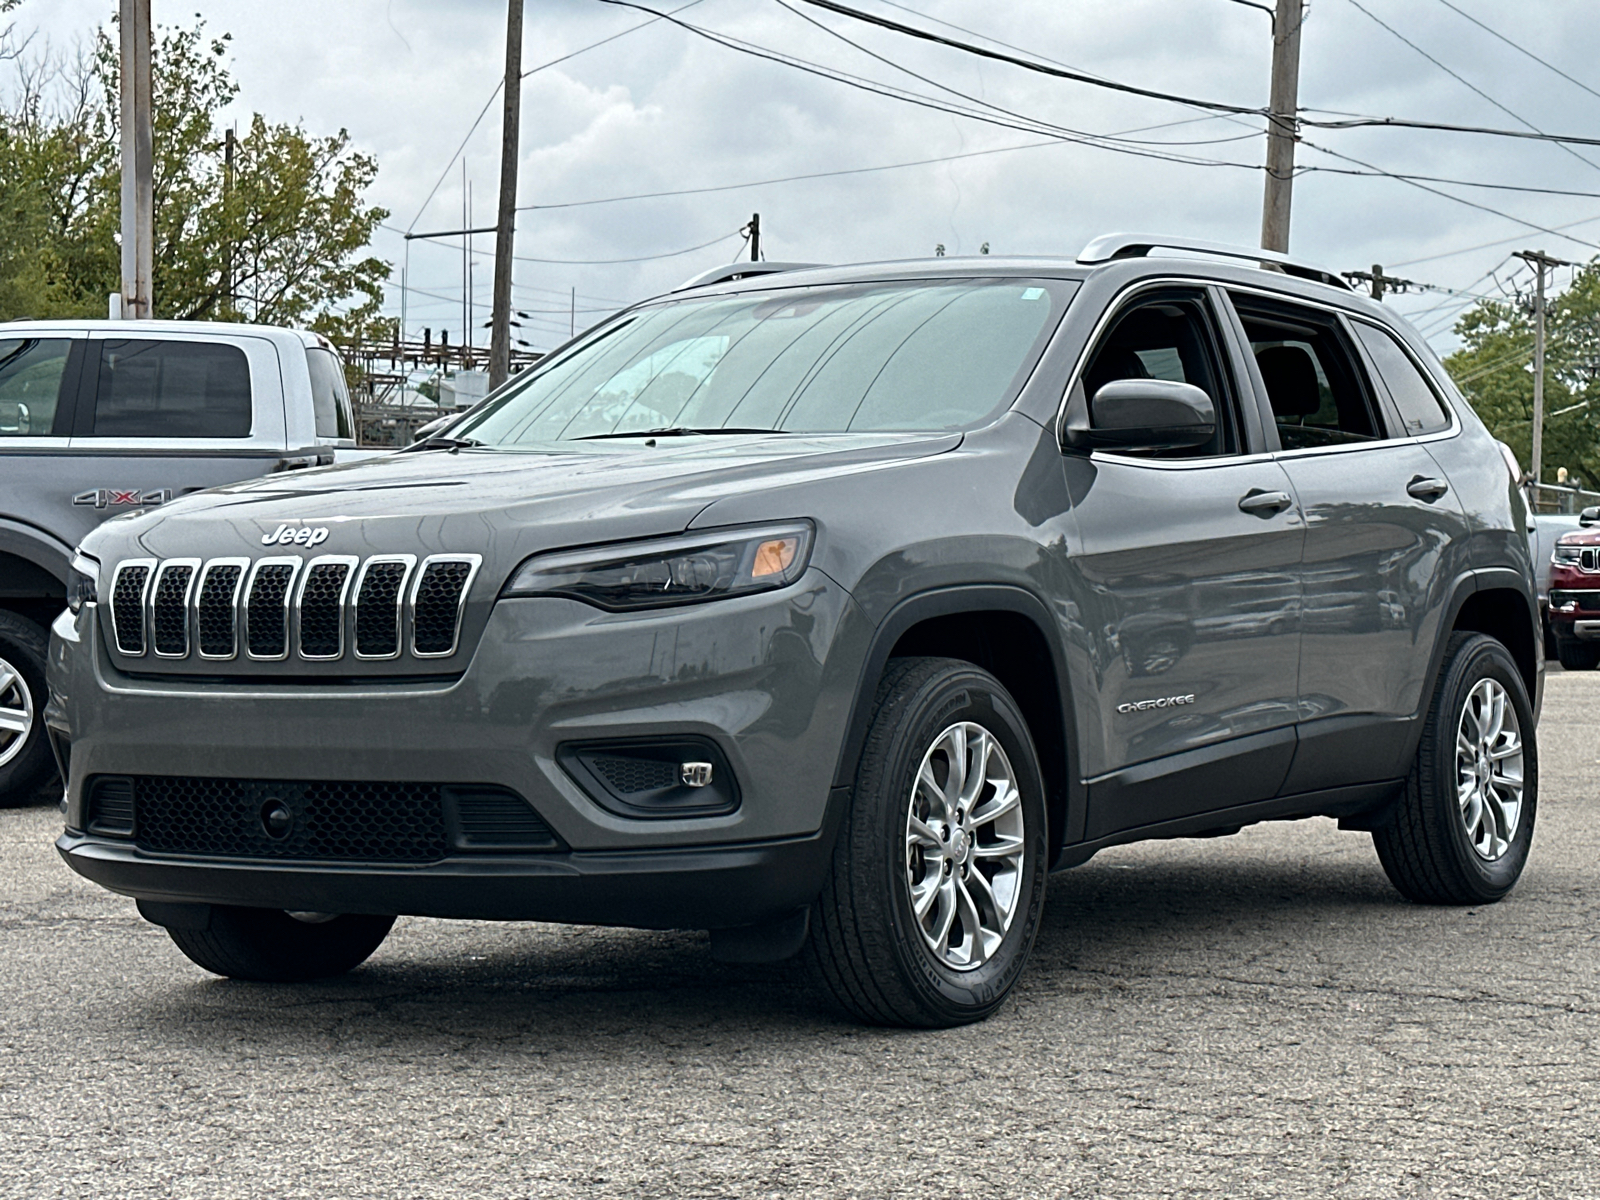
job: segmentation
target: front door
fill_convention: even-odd
[[[1286,472],[1252,442],[1261,434],[1248,423],[1210,294],[1204,289],[1166,287],[1132,299],[1098,343],[1074,391],[1073,403],[1115,378],[1156,377],[1195,384],[1211,396],[1220,420],[1216,439],[1195,451],[1068,457],[1066,464],[1082,550],[1072,564],[1081,577],[1096,703],[1080,709],[1080,749],[1089,780],[1088,839],[1274,797],[1292,760],[1297,703],[1303,522]]]

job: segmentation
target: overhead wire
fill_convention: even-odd
[[[1600,98],[1600,92],[1579,80],[1463,10],[1449,0],[1439,0],[1440,3],[1487,33],[1591,95]]]

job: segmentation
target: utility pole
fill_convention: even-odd
[[[224,171],[223,180],[224,218],[230,228],[232,219],[231,198],[235,162],[236,138],[234,129],[231,125],[225,130],[224,149]],[[232,318],[234,285],[234,240],[230,233],[224,255],[224,269],[223,290],[229,314],[228,320]],[[404,308],[404,276],[402,272],[402,308]]]
[[[1546,334],[1545,275],[1547,269],[1576,264],[1550,257],[1541,251],[1520,251],[1515,255],[1534,267],[1536,274],[1534,307],[1535,333],[1533,376],[1534,387],[1530,473],[1533,485],[1539,485],[1542,477],[1542,450],[1544,415],[1544,390]]]
[[[119,18],[120,48],[121,240],[121,316],[126,319],[149,319],[153,314],[153,143],[151,109],[151,31],[150,0],[120,0]]]
[[[747,228],[749,234],[750,250],[750,260],[754,262],[760,260],[760,218],[759,213],[754,213]]]
[[[1301,29],[1304,17],[1303,0],[1277,0],[1273,22],[1273,49],[1267,139],[1267,155],[1261,241],[1262,249],[1283,253],[1288,252],[1295,143],[1298,136],[1298,81]]]
[[[498,388],[509,375],[510,347],[510,322],[515,216],[520,135],[520,90],[524,0],[508,0],[502,145],[496,236],[489,366],[489,389]]]
[[[1370,295],[1375,300],[1381,301],[1387,291],[1398,294],[1406,292],[1410,287],[1417,286],[1414,281],[1386,275],[1380,264],[1373,264],[1370,272],[1354,271],[1342,272],[1343,276],[1353,282],[1370,284]]]

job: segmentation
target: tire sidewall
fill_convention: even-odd
[[[1534,721],[1523,681],[1508,653],[1487,637],[1468,642],[1454,664],[1442,700],[1436,731],[1434,784],[1438,792],[1434,798],[1448,828],[1447,840],[1472,891],[1486,902],[1501,898],[1513,888],[1527,863],[1537,814],[1538,760]],[[1523,807],[1516,835],[1506,853],[1494,862],[1485,862],[1473,847],[1460,812],[1456,790],[1455,739],[1467,696],[1476,684],[1487,677],[1499,682],[1511,699],[1523,745]]]
[[[888,905],[898,959],[918,992],[963,1018],[980,1015],[998,1007],[1020,976],[1039,927],[1046,890],[1048,841],[1042,778],[1027,727],[1018,709],[990,677],[978,671],[956,669],[934,683],[904,717],[893,738],[883,778],[886,791],[881,813],[880,845],[884,848],[890,896]],[[904,859],[905,826],[911,789],[923,757],[941,732],[962,720],[981,725],[998,739],[1012,766],[1022,798],[1026,847],[1022,905],[998,950],[985,964],[970,971],[955,971],[937,960],[913,917]]]

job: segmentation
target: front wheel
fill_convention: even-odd
[[[0,805],[20,804],[30,800],[57,768],[47,740],[43,717],[46,699],[45,674],[48,634],[37,625],[10,612],[0,611]]]
[[[1042,778],[1029,730],[1017,706],[997,679],[972,664],[948,658],[895,659],[880,685],[847,816],[840,831],[827,879],[813,910],[807,957],[824,992],[849,1014],[868,1023],[944,1028],[983,1019],[1000,1006],[1021,973],[1039,928],[1047,874],[1047,823]]]
[[[1523,679],[1504,645],[1482,634],[1458,632],[1450,637],[1417,754],[1392,820],[1372,834],[1381,862],[1394,887],[1418,903],[1467,905],[1498,901],[1513,889],[1527,861],[1536,816],[1538,775],[1533,716]]]
[[[214,906],[204,929],[167,928],[168,935],[184,954],[207,971],[230,978],[260,982],[300,982],[344,974],[366,960],[384,940],[395,920],[394,916],[335,915],[237,907]]]

